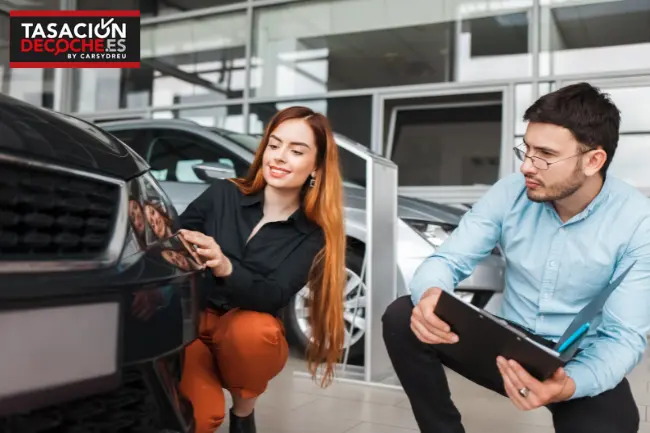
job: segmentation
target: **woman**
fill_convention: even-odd
[[[313,341],[307,353],[310,372],[315,376],[319,363],[327,364],[321,385],[329,384],[343,345],[344,335],[342,300],[345,281],[345,236],[343,216],[342,183],[337,149],[327,118],[304,107],[290,107],[276,114],[266,129],[246,179],[217,181],[190,205],[181,217],[184,238],[196,246],[208,268],[202,289],[207,299],[201,318],[200,338],[188,347],[180,390],[193,402],[197,433],[214,431],[224,420],[224,387],[233,395],[233,407],[230,411],[230,432],[256,432],[253,411],[256,398],[265,391],[268,382],[282,370],[288,357],[288,347],[278,313],[308,282],[310,289],[310,317]]]

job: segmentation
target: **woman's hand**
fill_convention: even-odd
[[[224,255],[220,247],[213,238],[197,231],[181,230],[180,232],[185,240],[197,246],[196,252],[204,258],[205,265],[211,269],[213,274],[217,277],[228,277],[232,272],[232,264],[228,257]]]

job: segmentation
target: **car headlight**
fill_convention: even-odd
[[[411,219],[405,219],[405,222],[434,247],[440,247],[448,238],[455,228],[455,226],[450,224]]]
[[[411,219],[404,219],[405,222],[428,242],[436,248],[441,246],[448,238],[457,226],[449,223],[433,222]],[[500,245],[496,245],[491,252],[492,255],[500,257],[504,255]]]
[[[139,251],[146,251],[149,247],[167,239],[180,228],[177,212],[166,193],[162,189],[157,181],[150,172],[146,173],[128,182],[128,210],[129,222],[131,230],[124,256],[128,256]]]

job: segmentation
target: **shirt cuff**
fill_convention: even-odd
[[[253,275],[236,260],[231,260],[232,267],[232,271],[230,275],[224,278],[226,285],[230,287],[234,290],[246,289],[253,284]]]
[[[596,396],[602,392],[601,387],[597,379],[597,377],[591,369],[585,365],[580,363],[570,363],[565,366],[565,371],[569,377],[571,377],[575,383],[576,389],[574,395],[569,399],[571,400],[586,397]]]

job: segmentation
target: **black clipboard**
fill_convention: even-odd
[[[515,360],[534,377],[541,381],[551,377],[558,368],[566,365],[578,351],[580,344],[589,331],[584,333],[560,354],[558,350],[564,342],[585,323],[591,323],[603,307],[610,294],[618,287],[635,263],[627,268],[579,312],[558,341],[554,342],[536,337],[541,341],[531,338],[522,330],[504,320],[462,300],[455,295],[447,292],[442,292],[434,312],[440,319],[446,322],[459,337],[459,343],[436,345],[436,350],[464,364],[467,368],[488,373],[499,374],[496,362],[497,356]]]

